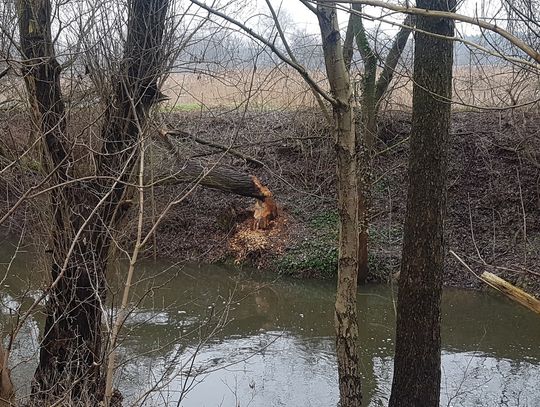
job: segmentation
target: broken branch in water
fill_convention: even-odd
[[[450,252],[465,268],[482,281],[514,301],[534,312],[540,315],[540,301],[531,295],[509,283],[505,280],[489,272],[485,272],[478,274],[472,270],[472,268],[466,264],[464,260],[459,257],[454,251],[450,250]]]

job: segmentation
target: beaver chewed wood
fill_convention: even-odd
[[[243,196],[257,198],[253,210],[253,225],[252,229],[256,230],[261,229],[267,229],[271,227],[273,222],[278,216],[278,210],[272,192],[257,177],[223,165],[210,165],[194,160],[187,160],[180,154],[173,141],[171,140],[167,131],[160,131],[161,140],[171,155],[177,159],[179,163],[178,167],[169,169],[172,173],[165,177],[169,183],[184,182],[196,182],[201,186]]]
[[[261,229],[267,229],[271,226],[271,222],[275,220],[278,216],[278,209],[272,194],[270,190],[260,182],[256,176],[252,176],[252,180],[254,184],[265,197],[261,200],[257,200],[254,209],[254,221],[253,228],[254,230]]]

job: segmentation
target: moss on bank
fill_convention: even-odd
[[[337,257],[338,215],[336,210],[327,210],[315,214],[307,223],[307,229],[305,237],[301,240],[295,243],[282,257],[278,258],[276,265],[278,271],[285,274],[299,276],[312,275],[320,277],[327,278],[335,276],[337,272]]]
[[[305,237],[288,250],[285,254],[277,259],[276,266],[278,272],[289,275],[298,276],[314,276],[322,278],[331,278],[336,276],[338,265],[338,226],[339,218],[336,210],[327,210],[316,213],[307,223],[308,227]],[[402,229],[400,225],[394,225],[386,230],[381,230],[375,225],[371,225],[369,231],[371,249],[369,255],[369,280],[375,282],[387,282],[399,266],[399,259],[382,255],[380,248],[390,244],[401,243]]]

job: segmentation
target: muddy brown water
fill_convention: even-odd
[[[329,281],[295,280],[246,269],[218,265],[186,266],[147,261],[136,270],[138,283],[133,292],[133,310],[124,329],[119,353],[120,364],[115,383],[125,396],[125,405],[205,407],[337,406],[338,392],[333,336],[333,313],[334,283]],[[540,406],[540,317],[495,294],[446,289],[443,298],[442,406]],[[394,340],[394,294],[391,286],[375,285],[361,288],[358,298],[363,381],[366,406],[383,406],[387,404],[391,381]],[[0,250],[2,284],[0,309],[3,333],[9,329],[9,314],[21,304],[25,308],[38,295],[42,280],[40,268],[31,252],[19,254],[6,271],[14,249],[11,244],[3,243]],[[35,361],[42,318],[38,312],[23,328],[15,344],[11,364],[19,396],[27,392]],[[121,263],[110,272],[114,279],[121,279],[126,268]],[[119,299],[119,291],[111,287],[110,298]]]

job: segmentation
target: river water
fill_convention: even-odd
[[[329,281],[295,280],[250,270],[224,266],[183,266],[159,262],[143,262],[136,271],[137,284],[133,291],[132,311],[124,329],[119,354],[120,364],[115,384],[125,395],[125,405],[204,407],[336,406],[338,397],[337,375],[333,335],[333,317],[334,283]],[[540,407],[540,317],[495,294],[446,289],[443,298],[442,406],[491,406]],[[360,288],[358,299],[362,371],[366,407],[387,405],[392,375],[395,315],[393,290],[391,286],[374,285]],[[31,253],[22,253],[8,266],[13,248],[5,243],[0,249],[2,285],[0,311],[3,332],[9,330],[9,314],[22,303],[24,308],[38,295],[42,280],[40,268]],[[25,326],[16,342],[11,362],[13,377],[20,395],[26,392],[35,364],[41,317],[37,313]],[[125,268],[122,264],[111,269],[113,280],[121,281]],[[109,297],[116,302],[120,296],[119,289],[111,288]]]

